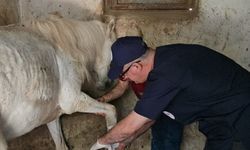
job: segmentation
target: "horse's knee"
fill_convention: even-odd
[[[107,128],[108,130],[112,128],[117,122],[117,117],[116,108],[112,105],[108,104],[110,105],[106,105],[108,106],[107,113],[106,115],[105,113],[105,117],[107,124]]]
[[[5,139],[0,129],[0,150],[7,150],[7,144]]]

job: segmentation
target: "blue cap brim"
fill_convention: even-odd
[[[123,66],[118,66],[111,63],[111,65],[108,73],[108,77],[112,80],[119,78],[119,76],[122,72],[123,68]]]

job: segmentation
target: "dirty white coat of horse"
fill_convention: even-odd
[[[55,17],[51,17],[46,19],[29,21],[20,26],[4,27],[0,27],[0,128],[0,150],[7,150],[6,141],[22,135],[43,124],[47,124],[56,146],[56,150],[66,150],[68,149],[63,139],[59,121],[59,116],[64,113],[69,114],[76,112],[99,113],[104,114],[106,119],[108,129],[115,125],[116,121],[116,114],[114,106],[104,103],[100,103],[81,91],[81,87],[88,83],[95,81],[97,87],[102,87],[108,79],[106,75],[111,58],[111,45],[113,41],[113,33],[114,23],[112,20],[108,25],[98,21],[85,21],[87,22],[65,19]]]

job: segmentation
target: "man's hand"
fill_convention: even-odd
[[[119,143],[111,144],[100,144],[98,140],[97,141],[93,146],[92,146],[90,150],[98,150],[102,148],[105,148],[109,150],[115,150],[118,146],[119,148]]]
[[[118,150],[125,150],[127,147],[127,145],[123,143],[119,143],[119,145],[117,149]]]
[[[97,101],[102,102],[106,102],[105,96],[104,96],[97,98]]]
[[[123,95],[127,88],[128,88],[129,84],[129,82],[127,81],[123,81],[119,80],[116,86],[110,91],[104,95],[96,99],[100,102],[104,102],[106,103],[118,98]]]

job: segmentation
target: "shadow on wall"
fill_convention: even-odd
[[[18,4],[17,0],[0,0],[0,26],[2,25],[6,25],[16,23],[20,22],[19,21],[19,13]]]

